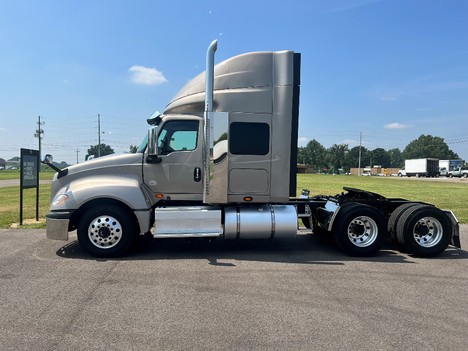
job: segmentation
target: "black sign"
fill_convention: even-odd
[[[39,154],[37,150],[21,149],[21,161],[20,165],[21,169],[21,184],[22,188],[34,188],[38,186],[39,164]]]
[[[20,225],[24,224],[23,223],[23,189],[30,188],[36,188],[36,221],[38,221],[39,197],[39,169],[40,165],[39,154],[38,150],[23,149],[22,147],[20,154],[21,155],[20,166],[21,171],[20,174]]]

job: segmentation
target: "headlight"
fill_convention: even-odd
[[[57,206],[63,204],[69,197],[69,196],[65,194],[61,194],[57,196],[56,197],[52,203],[53,206]]]

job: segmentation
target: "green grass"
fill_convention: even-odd
[[[433,181],[388,177],[371,177],[341,176],[306,174],[298,174],[298,195],[303,188],[311,190],[311,196],[318,195],[333,195],[342,192],[344,186],[352,187],[375,192],[387,197],[396,197],[432,203],[438,207],[452,210],[456,215],[461,223],[468,223],[468,208],[467,204],[468,194],[468,181],[460,179],[451,182],[439,181]],[[0,228],[8,228],[14,223],[19,223],[19,199],[20,195],[19,186],[0,188]],[[36,189],[24,189],[24,196],[23,219],[35,219],[35,197]],[[49,208],[50,185],[41,185],[39,199],[39,217],[43,219]],[[41,172],[41,179],[52,179],[53,172]],[[24,225],[29,228],[44,228],[46,224],[40,223]]]
[[[8,187],[0,188],[0,228],[7,228],[14,224],[20,223],[20,190],[19,186],[14,186],[12,187]],[[23,189],[23,221],[28,220],[28,224],[32,218],[35,222],[36,210],[36,204],[35,199],[36,193],[36,189]],[[49,208],[50,190],[50,185],[40,185],[39,190],[39,218],[43,220]],[[45,224],[42,220],[42,222],[24,225],[28,228],[45,228]]]
[[[319,195],[334,195],[342,192],[345,186],[366,190],[377,193],[389,198],[402,198],[410,200],[428,202],[440,208],[452,210],[455,214],[461,223],[468,223],[468,208],[467,204],[468,194],[468,181],[461,179],[456,179],[450,182],[437,180],[432,181],[428,180],[391,177],[369,177],[321,175],[311,174],[298,174],[298,195],[302,189],[309,189],[311,192],[310,196]]]
[[[23,194],[23,222],[25,227],[30,228],[45,228],[44,218],[49,209],[50,193],[50,185],[40,185],[39,202],[39,216],[40,222],[35,221],[36,209],[35,211],[36,202],[35,204],[36,189],[24,189]],[[20,222],[20,189],[18,185],[10,187],[0,188],[0,228],[7,228]],[[20,179],[20,170],[0,170],[0,180]],[[40,171],[39,180],[51,180],[56,172],[48,168]]]

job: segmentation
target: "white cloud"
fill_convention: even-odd
[[[309,139],[306,137],[298,137],[298,146],[304,146],[308,143]]]
[[[391,123],[384,125],[384,128],[387,129],[406,129],[411,128],[414,126],[405,124],[394,122],[396,123]]]
[[[348,146],[359,145],[359,142],[357,140],[351,139],[346,139],[342,140],[339,144],[347,144]]]
[[[136,84],[149,85],[156,85],[166,83],[167,81],[162,72],[159,71],[154,68],[146,67],[138,65],[133,66],[128,69],[132,74],[131,80]]]

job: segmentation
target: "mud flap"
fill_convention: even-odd
[[[461,248],[460,238],[459,223],[458,219],[457,218],[453,212],[449,210],[442,210],[447,216],[450,220],[452,225],[452,229],[453,231],[451,240],[450,244],[458,248]]]

